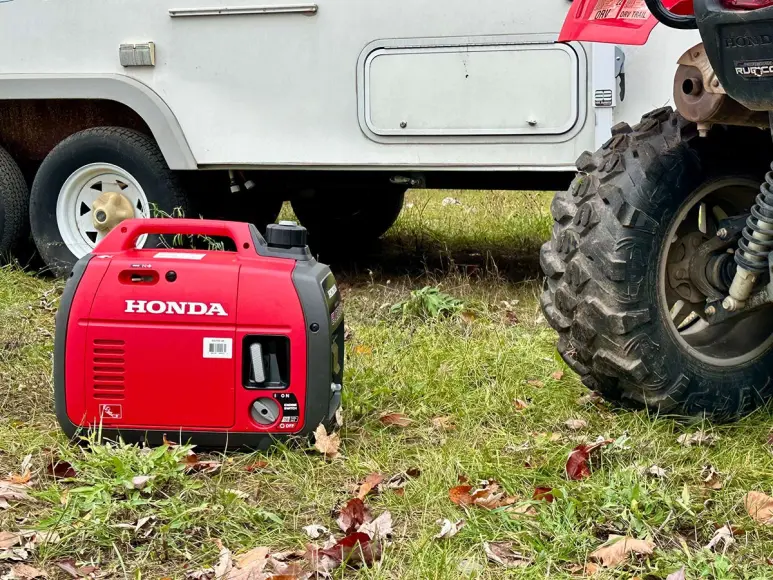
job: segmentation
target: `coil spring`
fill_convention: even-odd
[[[735,254],[735,260],[738,265],[748,271],[761,274],[768,270],[768,257],[773,250],[773,170],[765,175],[765,181],[760,188],[760,193],[756,198],[756,202],[751,209],[751,214],[742,233],[743,239],[739,240],[739,247]],[[752,249],[749,244],[753,244],[763,249]],[[761,237],[753,237],[756,232]],[[760,227],[762,223],[765,227]]]

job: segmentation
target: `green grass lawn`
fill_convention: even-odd
[[[0,543],[0,573],[21,560],[55,577],[69,577],[55,564],[72,558],[77,566],[97,566],[96,576],[119,578],[179,578],[217,563],[221,544],[235,555],[263,545],[272,551],[303,550],[310,541],[302,527],[318,523],[338,533],[333,513],[357,493],[357,486],[370,474],[394,475],[418,469],[401,490],[385,485],[364,500],[374,514],[392,513],[393,536],[372,568],[339,567],[333,577],[361,579],[554,578],[664,578],[685,566],[685,578],[773,578],[773,528],[755,523],[745,512],[742,499],[748,491],[773,492],[773,446],[768,442],[772,414],[763,410],[735,425],[685,424],[639,412],[619,411],[593,399],[556,356],[553,333],[539,312],[538,248],[551,231],[550,194],[416,191],[409,194],[405,211],[381,245],[337,264],[336,274],[345,298],[348,339],[341,456],[327,461],[307,443],[293,442],[260,454],[212,455],[223,467],[212,473],[185,473],[180,464],[186,449],[152,451],[121,445],[72,446],[56,428],[51,375],[54,313],[62,283],[9,268],[0,269],[0,478],[22,474],[22,464],[29,465],[32,477],[27,499],[10,499],[0,514],[0,531],[39,530],[29,549]],[[628,559],[614,569],[596,568],[590,556],[613,534],[653,542],[652,556]],[[458,506],[449,499],[449,488],[494,478],[513,503],[496,509]],[[421,298],[410,294],[429,285],[458,300],[444,317],[403,316],[391,307],[411,299],[406,311],[421,313]],[[615,440],[594,456],[590,478],[569,482],[564,469],[573,448],[601,438]],[[506,568],[486,558],[485,542],[508,542],[525,559],[525,566]],[[685,447],[676,440],[701,428],[717,438],[713,445]],[[75,477],[55,480],[47,468],[53,459],[70,462]],[[441,519],[466,522],[455,537],[435,539]],[[705,549],[719,528],[733,526],[733,544]],[[383,425],[381,416],[398,412],[411,421],[404,427]],[[553,502],[533,500],[536,487],[552,489]],[[572,419],[588,423],[574,431],[565,424]],[[706,483],[706,465],[720,472]],[[132,479],[138,476],[152,476],[143,486]]]

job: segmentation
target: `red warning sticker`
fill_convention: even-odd
[[[650,13],[646,5],[645,0],[597,0],[594,8],[591,13],[590,20],[622,19],[641,20],[646,20],[650,17]]]

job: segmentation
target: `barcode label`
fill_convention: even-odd
[[[204,338],[203,345],[203,357],[207,358],[232,359],[232,339],[228,338]]]

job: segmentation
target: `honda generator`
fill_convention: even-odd
[[[290,221],[268,226],[265,239],[252,224],[199,220],[140,219],[124,221],[114,228],[94,250],[75,265],[65,288],[56,322],[55,355],[55,404],[59,423],[70,437],[82,429],[99,428],[105,436],[130,441],[161,442],[164,436],[206,447],[239,447],[264,448],[278,435],[312,433],[319,424],[331,425],[341,401],[344,351],[343,305],[332,272],[313,258],[306,245],[306,230]],[[234,251],[138,248],[138,241],[165,234],[179,234],[231,240]]]

